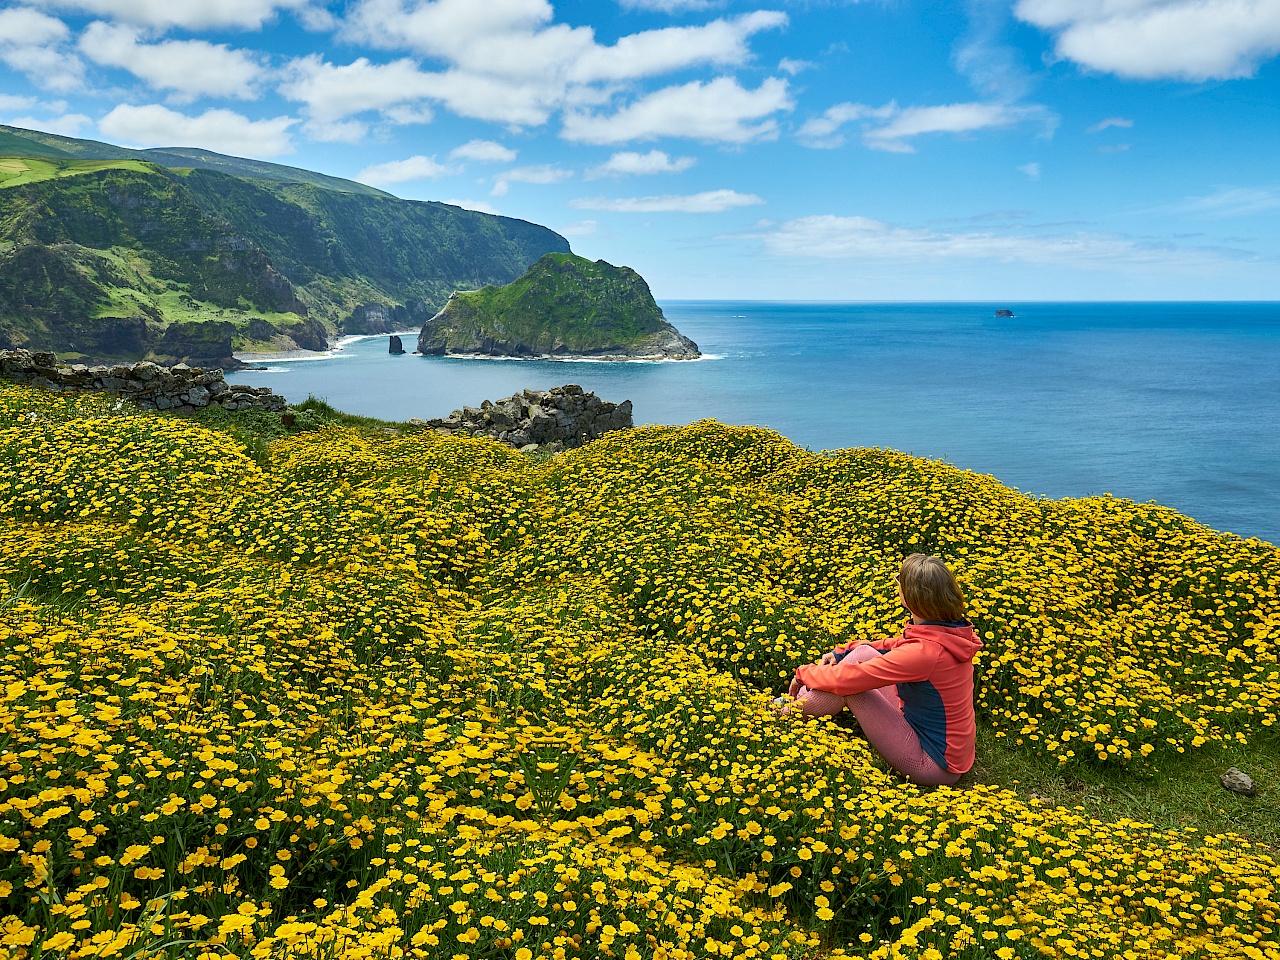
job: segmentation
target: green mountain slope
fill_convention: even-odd
[[[19,140],[43,148],[41,156],[0,157],[0,347],[23,346],[91,357],[221,359],[236,350],[324,349],[326,338],[340,332],[382,332],[416,323],[438,311],[452,291],[511,281],[547,251],[568,251],[568,241],[542,226],[435,203],[404,201],[381,193],[331,189],[311,181],[243,177],[208,168],[165,168],[132,155],[87,159],[88,148],[71,157],[73,147],[91,142],[41,135],[43,141],[24,138],[0,128],[0,150]]]
[[[676,331],[663,315],[643,278],[632,269],[571,255],[552,253],[541,258],[522,277],[503,287],[491,286],[451,297],[443,310],[424,324],[419,336],[418,351],[425,354],[471,354],[501,356],[562,356],[695,358],[700,355],[696,344]]]
[[[457,289],[472,289],[518,277],[535,259],[550,250],[569,250],[567,241],[542,226],[431,202],[417,202],[324,190],[309,184],[283,184],[232,178],[198,169],[184,176],[185,189],[205,208],[230,223],[243,236],[272,254],[275,265],[298,285],[300,296],[316,316],[353,333],[366,332],[363,319],[351,315],[360,304],[407,305],[395,320],[401,324],[432,315]],[[389,302],[386,291],[395,291]]]
[[[229,156],[198,148],[171,147],[144,149],[131,149],[97,141],[73,138],[15,127],[0,125],[0,156],[36,156],[86,160],[142,160],[166,168],[198,168],[211,169],[238,176],[292,183],[310,183],[327,189],[373,196],[392,196],[365,184],[285,165]]]

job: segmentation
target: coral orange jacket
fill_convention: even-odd
[[[907,625],[901,636],[869,642],[882,655],[864,662],[843,661],[827,666],[812,664],[799,667],[795,674],[806,687],[845,696],[895,684],[900,709],[928,755],[943,768],[954,773],[964,773],[973,766],[975,735],[973,657],[982,646],[971,624],[925,623]],[[838,657],[857,644],[849,644],[835,649]]]

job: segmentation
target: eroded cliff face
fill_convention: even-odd
[[[621,359],[693,359],[700,356],[699,348],[666,320],[642,277],[629,267],[616,267],[603,261],[592,262],[569,254],[551,254],[537,261],[524,276],[505,286],[453,294],[443,309],[424,324],[418,338],[418,352],[429,355],[469,355],[524,358],[573,356]]]

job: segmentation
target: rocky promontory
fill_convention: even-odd
[[[571,384],[545,391],[528,390],[494,402],[486,400],[478,408],[469,406],[453,411],[448,418],[428,420],[410,420],[410,424],[431,429],[442,435],[459,435],[490,438],[528,452],[538,451],[553,452],[579,447],[607,432],[632,427],[632,405],[629,400],[616,404],[602,400],[591,392],[584,392],[581,386]]]
[[[701,355],[696,343],[678,332],[665,318],[643,278],[634,270],[561,252],[544,255],[520,278],[507,285],[453,294],[443,309],[424,324],[418,338],[419,354],[515,358],[696,359]]]

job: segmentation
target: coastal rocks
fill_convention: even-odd
[[[389,354],[394,355],[404,355],[406,352],[401,339],[398,335],[392,334],[389,339]]]
[[[214,405],[230,411],[252,408],[282,413],[286,407],[286,400],[266,388],[226,384],[222,370],[189,366],[183,362],[167,368],[148,361],[127,364],[89,366],[84,364],[59,365],[53,353],[43,352],[33,353],[20,349],[0,351],[0,377],[57,393],[101,393],[130,400],[144,409],[184,412]]]
[[[329,349],[329,333],[321,322],[313,318],[309,318],[299,323],[290,325],[281,329],[300,349],[322,352]]]
[[[409,422],[442,435],[463,435],[490,438],[527,452],[537,451],[556,452],[578,447],[612,430],[628,429],[633,426],[631,400],[616,404],[604,400],[576,385],[570,384],[547,391],[527,390],[496,402],[484,401],[479,408],[468,406],[452,412],[448,418]]]
[[[306,318],[296,323],[282,326],[278,326],[260,317],[252,317],[244,330],[248,338],[259,350],[263,344],[278,351],[290,351],[301,349],[323,352],[329,348],[329,333],[322,322],[314,318]],[[219,362],[217,366],[227,366]]]

